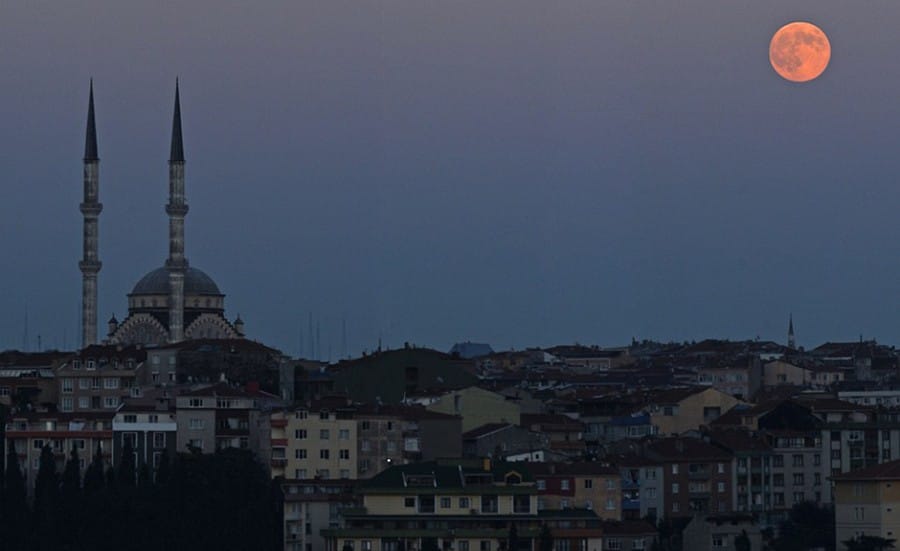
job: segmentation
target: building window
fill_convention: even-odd
[[[78,408],[81,409],[90,409],[90,401],[89,397],[85,396],[80,396],[78,399]]]
[[[118,408],[120,400],[118,396],[108,396],[104,398],[104,408],[111,409]]]
[[[716,548],[725,548],[727,540],[727,536],[722,534],[713,534],[712,537],[711,547],[715,549]]]
[[[480,551],[491,551],[491,541],[489,540],[482,540],[480,543]]]
[[[546,480],[544,479],[538,479],[536,482],[536,488],[539,490],[546,490]]]
[[[81,377],[83,378],[79,378],[79,389],[84,390],[89,390],[91,386],[91,379],[86,377]]]
[[[65,412],[69,412],[73,411],[74,401],[72,397],[63,397],[61,401],[61,410]]]
[[[718,463],[717,466],[717,470],[718,474],[724,474],[725,472],[725,464],[723,463]]]
[[[189,430],[202,430],[204,427],[204,420],[200,418],[189,418]]]
[[[778,468],[780,468],[784,466],[784,456],[782,455],[775,455],[772,459],[773,467]]]
[[[671,474],[676,474],[676,476],[679,472],[679,465],[677,464],[672,464],[671,467]]]
[[[370,421],[366,420],[360,422],[360,424],[361,430],[366,431],[370,430]]]
[[[137,448],[136,447],[137,441],[137,433],[133,432],[126,432],[122,434],[122,443],[123,447],[129,446],[133,449]]]
[[[513,498],[513,513],[524,514],[531,512],[530,502],[531,504],[531,497],[528,495],[514,495]]]
[[[342,469],[339,471],[339,475],[341,479],[349,479],[350,477],[350,471],[347,469]]]
[[[645,540],[641,538],[636,538],[632,540],[632,550],[635,551],[641,551],[645,549]]]
[[[680,511],[680,505],[677,501],[672,503],[672,512],[675,513],[679,513]]]
[[[319,438],[322,440],[326,440],[330,439],[330,433],[329,429],[320,429],[320,434]]]
[[[459,541],[458,542],[458,550],[461,551],[470,551],[469,542],[468,540],[461,540]]]
[[[370,450],[370,444],[368,440],[362,440],[360,446],[361,444],[361,451],[365,452],[369,452]]]
[[[295,452],[295,459],[306,459],[307,457],[307,450],[305,449],[296,449]]]
[[[614,510],[616,509],[616,505],[615,500],[614,498],[607,498],[606,505],[606,509],[609,510]]]
[[[295,478],[300,479],[306,479],[307,477],[307,469],[296,469],[295,472]]]
[[[415,498],[413,497],[405,497],[404,500],[404,507],[409,508],[414,508],[415,506]]]
[[[459,508],[463,509],[467,509],[470,508],[470,501],[468,497],[460,497],[458,502]]]
[[[350,436],[350,432],[349,429],[340,429],[339,432],[339,439],[342,440],[349,440]]]
[[[391,440],[388,440],[386,444],[386,450],[388,453],[392,453],[396,452],[396,442]]]
[[[73,379],[69,378],[62,378],[61,381],[61,389],[62,393],[72,393],[74,389],[74,383]]]
[[[607,538],[607,545],[606,549],[613,551],[617,551],[621,550],[621,540],[618,538]]]
[[[569,490],[570,488],[569,480],[568,479],[565,479],[561,480],[560,485],[561,490]]]
[[[203,407],[203,400],[199,398],[193,398],[189,400],[189,407]]]
[[[307,438],[307,431],[304,429],[296,429],[295,432],[295,438],[299,440],[303,440]]]
[[[494,513],[498,512],[498,496],[494,495],[481,495],[481,513]]]
[[[451,506],[451,498],[447,497],[441,497],[440,500],[440,508],[445,509],[449,509]]]
[[[320,420],[329,420],[329,412],[327,411],[320,411]]]
[[[103,385],[105,389],[110,389],[114,390],[119,388],[119,378],[115,377],[105,377],[103,380]]]
[[[166,447],[166,434],[163,432],[153,432],[153,447],[158,449]]]
[[[792,463],[794,467],[803,467],[804,465],[804,459],[803,455],[799,454],[794,454],[792,457]]]
[[[679,484],[677,483],[672,483],[671,493],[674,494],[678,494],[679,492]]]
[[[308,413],[304,410],[300,410],[295,412],[295,419],[299,420],[303,420],[307,419]]]
[[[609,478],[611,479],[607,479],[606,485],[606,489],[609,490],[615,490],[616,488],[616,483],[615,479]]]
[[[854,510],[855,520],[860,521],[861,521],[865,520],[864,511],[865,511],[864,507],[854,507]]]
[[[330,450],[326,449],[320,449],[320,459],[329,459],[330,457]]]
[[[593,486],[593,480],[591,479],[584,479],[584,488],[587,489],[591,489]]]
[[[717,491],[720,493],[724,493],[725,491],[725,483],[723,482],[718,482],[717,485]]]
[[[795,473],[793,476],[793,484],[796,486],[800,486],[804,485],[804,474],[802,473]]]
[[[342,449],[340,450],[339,451],[339,459],[348,460],[350,459],[350,453],[349,449]]]

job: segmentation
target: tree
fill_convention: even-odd
[[[741,534],[735,537],[734,543],[735,551],[751,551],[752,544],[746,530],[742,530]]]
[[[105,484],[104,475],[104,464],[102,456],[102,449],[99,442],[95,453],[90,464],[85,473],[83,489],[85,494],[92,495],[102,490]]]
[[[517,531],[517,527],[515,523],[511,523],[510,525],[508,537],[507,542],[507,548],[511,551],[517,551],[519,548],[519,540]]]
[[[553,547],[554,541],[551,532],[546,524],[541,527],[538,539],[539,541],[539,551],[553,551]]]
[[[14,445],[10,441],[7,456],[7,463],[5,475],[3,520],[5,524],[5,538],[8,549],[13,550],[24,549],[26,535],[25,526],[25,521],[27,517],[26,492],[25,480],[19,465],[18,457]]]
[[[45,445],[42,450],[39,461],[39,469],[35,480],[34,526],[36,539],[41,550],[54,550],[58,548],[56,524],[57,510],[59,503],[59,484],[54,453],[49,445]]]
[[[834,534],[834,517],[831,509],[818,506],[811,502],[803,502],[793,506],[788,518],[779,525],[779,535],[774,542],[773,548],[777,551],[791,551],[799,549],[822,548],[828,550],[834,548],[835,539]]]
[[[61,540],[70,546],[76,539],[75,532],[80,523],[79,518],[83,507],[81,487],[80,460],[77,449],[73,446],[63,473],[60,495]]]
[[[125,438],[125,441],[119,466],[118,477],[118,482],[120,486],[124,488],[129,487],[134,487],[136,484],[136,474],[135,453],[131,441]]]
[[[895,539],[888,539],[876,536],[863,535],[859,537],[841,542],[846,546],[847,551],[879,551],[894,550]]]
[[[423,538],[421,550],[424,551],[440,551],[436,538]]]

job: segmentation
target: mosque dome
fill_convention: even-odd
[[[167,268],[161,267],[148,273],[139,280],[132,290],[131,295],[167,295],[169,291],[169,272]],[[184,295],[199,295],[218,296],[222,295],[217,285],[211,277],[201,270],[192,267],[188,267],[185,274],[184,289]]]

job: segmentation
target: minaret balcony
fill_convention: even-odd
[[[166,213],[170,216],[184,216],[188,213],[189,207],[185,204],[174,204],[170,203],[166,205]]]
[[[79,262],[79,266],[80,270],[84,273],[93,273],[95,274],[101,270],[102,264],[99,260],[83,260]]]
[[[103,207],[102,203],[96,202],[91,202],[87,203],[83,202],[80,205],[80,210],[82,214],[87,216],[90,215],[96,216],[100,214]]]

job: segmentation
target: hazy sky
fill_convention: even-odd
[[[341,355],[341,321],[346,318],[349,352],[407,341],[444,349],[460,339],[490,342],[496,349],[575,342],[617,346],[632,339],[763,338],[784,341],[788,314],[793,312],[800,345],[865,336],[896,344],[900,338],[900,246],[898,242],[900,90],[900,4],[896,0],[718,1],[461,1],[119,2],[52,2],[5,0],[0,6],[0,161],[3,194],[0,203],[0,348],[21,346],[26,308],[32,349],[39,333],[46,347],[75,343],[80,293],[82,158],[89,77],[94,76],[101,168],[100,271],[100,333],[111,313],[124,318],[126,294],[143,273],[161,265],[167,255],[167,164],[174,80],[181,77],[188,199],[186,250],[192,265],[210,273],[225,293],[228,315],[242,314],[249,336],[293,354],[308,350],[308,315],[321,323],[321,357]],[[779,79],[767,61],[768,40],[781,25],[796,19],[812,20],[828,34],[833,48],[831,64],[820,79],[800,86]]]

